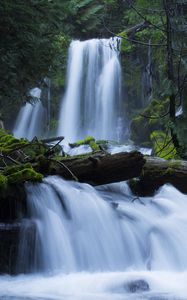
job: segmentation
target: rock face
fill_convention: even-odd
[[[19,223],[8,224],[0,223],[0,273],[3,274],[1,273],[15,274],[16,270],[16,264],[18,252],[19,242],[19,238],[20,234],[21,224]]]
[[[0,198],[0,274],[8,273],[9,274],[16,274],[16,266],[19,248],[20,234],[22,225],[21,224],[21,219],[27,216],[26,207],[26,197],[23,186],[15,187],[17,186],[13,186],[5,193],[1,193]]]
[[[149,285],[145,280],[141,279],[140,280],[136,280],[131,282],[127,284],[127,288],[128,292],[133,293],[145,292],[150,290]]]

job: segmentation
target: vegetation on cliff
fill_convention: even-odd
[[[186,48],[187,38],[185,32],[185,26],[187,18],[186,9],[183,1],[173,2],[158,0],[151,4],[148,0],[125,1],[121,0],[69,0],[61,1],[35,0],[23,1],[3,0],[0,4],[1,19],[0,24],[1,52],[0,60],[1,64],[0,77],[1,86],[0,93],[0,119],[4,119],[6,128],[12,128],[15,116],[22,103],[26,101],[35,101],[30,93],[30,89],[37,86],[42,88],[42,101],[46,106],[47,92],[46,76],[51,79],[51,89],[53,101],[51,109],[51,122],[50,127],[55,130],[59,108],[59,99],[64,90],[67,55],[67,49],[72,38],[85,39],[95,37],[107,37],[117,35],[122,37],[121,52],[121,57],[124,76],[123,80],[124,100],[122,109],[132,122],[130,127],[132,131],[131,138],[136,143],[155,147],[151,136],[154,131],[161,131],[171,138],[178,156],[185,158],[187,145],[186,122],[187,118],[186,97],[187,82],[186,77],[187,72],[186,65]],[[177,113],[180,108],[182,114]],[[143,129],[141,133],[139,127]]]

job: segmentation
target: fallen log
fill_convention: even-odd
[[[142,196],[151,195],[159,188],[163,185],[167,183],[171,184],[183,193],[187,193],[187,161],[179,160],[167,160],[157,157],[146,156],[145,158],[146,162],[143,167],[141,173],[136,180],[129,181],[129,184],[133,192],[137,195]]]
[[[66,179],[75,180],[88,183],[92,185],[99,185],[134,179],[129,182],[129,184],[133,192],[138,195],[144,196],[152,194],[161,186],[167,183],[171,184],[184,193],[187,193],[187,161],[177,160],[167,160],[157,157],[145,156],[136,150],[131,152],[124,152],[111,155],[104,152],[100,152],[92,155],[86,155],[75,157],[62,158],[58,161],[53,159],[44,160],[37,171],[38,171],[45,175],[59,175]]]
[[[144,156],[139,152],[134,151],[127,153],[125,152],[112,155],[103,153],[80,157],[73,157],[66,159],[61,159],[59,162],[51,159],[50,163],[48,175],[58,175],[68,179],[78,180],[80,182],[85,182],[94,185],[99,185],[128,180],[135,178],[135,180],[131,180],[129,184],[133,192],[138,195],[144,196],[153,194],[158,188],[167,183],[171,184],[184,193],[187,193],[187,161],[177,160],[166,160],[158,157]]]
[[[101,152],[92,155],[88,155],[80,157],[72,157],[64,159],[57,161],[53,159],[44,160],[40,167],[37,171],[41,172],[42,174],[49,175],[58,175],[63,177],[66,179],[76,179],[80,182],[86,182],[93,185],[99,185],[122,181],[130,179],[139,176],[141,172],[142,168],[145,163],[145,159],[141,153],[136,151],[130,152],[129,153],[125,152],[112,155]]]

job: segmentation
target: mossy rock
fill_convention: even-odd
[[[29,144],[29,142],[25,139],[19,139],[15,138],[12,134],[10,134],[4,130],[2,128],[0,131],[0,151],[4,154],[8,154],[14,150],[16,148],[25,145]]]
[[[15,184],[24,182],[28,181],[37,182],[41,182],[43,178],[43,175],[37,172],[32,168],[24,168],[24,169],[17,172],[8,176],[7,177],[9,184]]]

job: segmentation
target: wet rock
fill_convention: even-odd
[[[150,290],[149,285],[145,280],[141,279],[140,280],[136,280],[128,283],[127,286],[127,288],[128,292],[132,293],[145,292]]]
[[[30,244],[29,242],[31,238],[35,232],[35,224],[32,223],[34,222],[28,221],[26,230],[25,225],[23,222],[13,223],[0,223],[0,274],[16,274],[20,271],[21,273],[23,268],[19,270],[17,269],[18,251],[19,253],[20,238],[23,233],[24,228],[26,231],[28,248],[29,248]],[[33,248],[30,247],[31,252]]]
[[[15,265],[18,251],[19,235],[20,235],[21,223],[7,224],[0,223],[0,274],[5,273],[11,274],[15,273]]]

